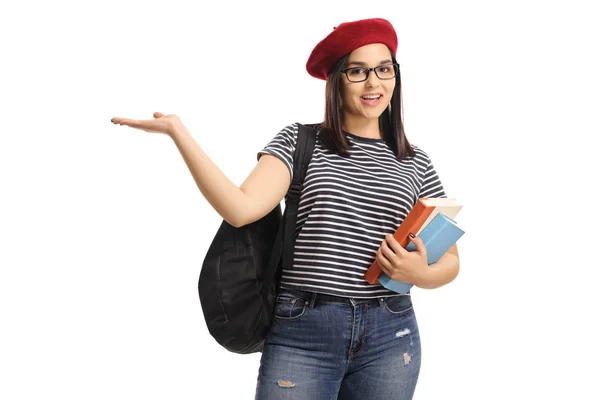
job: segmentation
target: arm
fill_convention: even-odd
[[[290,183],[290,176],[287,168],[282,161],[271,155],[263,155],[254,169],[242,185],[238,187],[229,179],[223,173],[201,148],[185,128],[181,128],[173,132],[172,137],[201,193],[222,218],[232,225],[237,227],[245,225],[260,219],[279,204],[287,191]]]
[[[227,177],[223,173],[200,147],[177,116],[172,114],[166,115],[156,112],[153,120],[137,120],[115,117],[110,120],[115,124],[122,125],[146,131],[165,134],[172,138],[202,194],[223,219],[232,225],[237,227],[245,225],[260,219],[277,206],[288,190],[290,183],[290,174],[284,162],[273,156],[269,155],[262,156],[254,169],[243,184],[239,188]]]
[[[426,289],[432,289],[440,287],[453,281],[458,275],[460,267],[460,261],[459,259],[457,246],[455,243],[437,262],[430,265],[429,268],[423,270],[424,274],[417,286]]]

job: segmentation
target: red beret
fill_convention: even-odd
[[[368,44],[377,43],[383,43],[389,48],[395,57],[398,42],[396,33],[390,22],[384,19],[378,18],[373,18],[343,23],[338,26],[314,48],[310,55],[306,65],[306,69],[311,76],[319,79],[326,80],[329,70],[340,58],[358,48]]]

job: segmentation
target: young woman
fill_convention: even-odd
[[[409,143],[403,130],[400,73],[395,57],[397,38],[395,30],[387,20],[376,18],[342,23],[314,48],[306,64],[310,76],[326,80],[326,110],[301,194],[293,265],[283,270],[273,323],[263,350],[256,391],[256,399],[412,399],[420,370],[420,338],[410,294],[401,295],[365,281],[364,274],[375,258],[389,277],[423,288],[437,288],[450,282],[458,275],[459,261],[456,245],[434,264],[428,267],[426,251],[419,238],[413,238],[417,251],[407,252],[391,236],[420,197],[445,197],[445,192],[431,161],[423,150]],[[205,198],[224,219],[234,226],[242,226],[262,218],[284,198],[291,181],[293,156],[298,129],[295,123],[286,127],[258,154],[258,164],[239,188],[233,184],[200,148],[177,116],[155,113],[153,120],[112,119],[113,123],[169,135],[174,141]]]

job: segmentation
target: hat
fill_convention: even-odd
[[[384,43],[391,51],[395,55],[398,42],[396,33],[390,22],[384,19],[378,18],[373,18],[343,23],[333,28],[334,30],[320,42],[316,46],[311,53],[307,62],[306,67],[309,74],[314,77],[319,79],[326,80],[329,70],[340,58],[358,48],[368,44],[377,43]]]

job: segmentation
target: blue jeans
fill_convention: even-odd
[[[292,399],[305,400],[375,400],[412,399],[420,370],[421,352],[419,333],[410,295],[373,299],[351,299],[292,290],[283,289],[278,294],[272,326],[266,340],[261,359],[255,399],[260,400]]]

